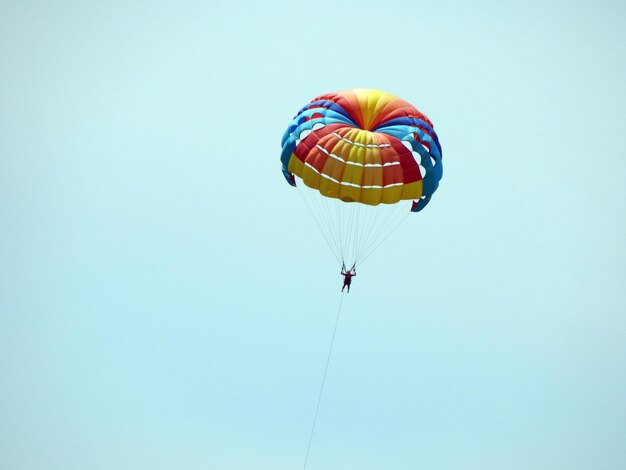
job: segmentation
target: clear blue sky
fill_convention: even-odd
[[[308,469],[616,470],[626,468],[626,144],[626,9],[623,2],[408,2],[220,2],[53,2],[5,1],[0,4],[0,470],[169,469],[276,470],[301,468],[339,295],[338,267],[299,198],[280,173],[280,137],[295,112],[317,94],[353,87],[382,88],[413,103],[433,120],[444,150],[444,178],[428,208],[408,220],[362,267],[344,306]]]

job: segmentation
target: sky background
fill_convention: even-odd
[[[301,468],[340,294],[339,268],[296,191],[284,182],[280,169],[280,138],[293,115],[315,95],[348,88],[380,88],[406,99],[430,117],[443,145],[444,177],[428,208],[409,218],[364,265],[345,300],[307,469],[616,470],[626,468],[626,117],[626,7],[619,1],[389,2],[123,2],[0,2],[0,470],[166,469],[276,470]]]

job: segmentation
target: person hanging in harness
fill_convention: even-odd
[[[355,266],[353,265],[352,269],[346,270],[345,265],[345,263],[342,267],[341,273],[344,277],[343,286],[341,291],[342,293],[347,286],[347,292],[349,293],[352,280],[352,277],[356,276]]]

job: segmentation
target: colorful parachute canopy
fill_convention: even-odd
[[[374,206],[381,204],[393,204],[403,200],[414,200],[411,210],[417,212],[424,208],[437,188],[442,175],[442,151],[431,121],[409,103],[391,94],[379,90],[356,89],[321,95],[301,109],[291,122],[282,139],[282,170],[289,183],[296,186],[295,174],[305,185],[318,191],[323,196],[346,202],[354,202]]]
[[[290,124],[282,139],[282,169],[287,181],[298,189],[337,261],[349,267],[362,263],[399,225],[410,212],[401,201],[412,200],[411,211],[418,212],[428,204],[442,177],[441,147],[430,120],[407,102],[383,91],[363,89],[356,89],[319,96],[299,111]],[[296,176],[304,183],[296,185]]]

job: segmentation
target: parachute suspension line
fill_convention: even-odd
[[[388,220],[390,217],[390,213],[393,209],[388,207],[384,209],[388,209],[384,215],[378,214],[378,217],[372,222],[372,226],[365,239],[360,249],[359,262],[361,259],[366,254],[370,247],[380,239],[380,233],[383,228],[388,224]],[[382,213],[384,210],[381,210]]]
[[[394,211],[390,213],[388,218],[380,228],[377,238],[367,247],[366,247],[364,255],[368,254],[378,248],[379,245],[382,244],[411,213],[407,209],[406,205],[401,205],[399,204],[394,206]]]
[[[304,182],[298,181],[298,190],[331,252],[335,259],[342,264],[346,264],[348,268],[359,264],[382,244],[381,238],[385,239],[395,230],[396,222],[406,209],[403,204],[380,204],[375,207],[357,202],[345,202],[340,199],[322,196],[319,191],[306,186]]]
[[[355,241],[355,261],[359,258],[362,242],[370,225],[371,217],[374,211],[372,207],[363,207],[360,212],[361,214],[359,227],[357,237]]]
[[[358,206],[356,221],[353,237],[353,245],[352,262],[354,262],[358,256],[359,242],[364,230],[365,226],[363,225],[367,212],[366,207],[362,205]]]
[[[358,254],[359,259],[363,252],[364,247],[366,246],[370,238],[374,232],[377,226],[378,221],[384,211],[382,207],[378,206],[369,206],[365,208],[367,212],[368,217],[364,226],[363,235],[359,241]]]
[[[389,206],[380,204],[374,208],[374,216],[370,224],[369,230],[363,244],[361,248],[361,254],[363,251],[370,241],[370,240],[374,238],[381,223],[384,222],[384,218],[387,214],[386,210],[388,210]]]
[[[356,263],[357,249],[357,244],[358,236],[360,232],[360,220],[361,212],[360,208],[355,207],[354,211],[355,215],[354,231],[350,238],[353,240],[352,246],[352,250],[351,259]]]
[[[402,224],[411,213],[409,210],[404,217],[402,217],[384,237],[380,242],[375,245],[369,252],[365,253],[363,258],[360,262],[360,264],[363,264],[368,257],[373,253],[374,253],[379,246],[388,238],[390,237],[392,233],[394,233],[397,228]]]
[[[337,220],[331,206],[330,207],[331,201],[324,197],[320,197],[318,192],[315,190],[310,190],[310,196],[312,200],[314,200],[320,211],[324,216],[326,221],[325,225],[332,237],[337,257],[339,261],[342,257],[340,239]]]
[[[365,229],[365,222],[367,214],[367,207],[361,204],[357,209],[356,226],[354,230],[354,248],[352,254],[352,262],[355,263],[359,255],[359,241]]]
[[[337,260],[340,256],[339,246],[337,236],[333,229],[335,225],[333,223],[326,210],[326,208],[322,201],[321,202],[313,190],[308,190],[308,195],[311,200],[315,206],[318,213],[322,222],[322,227],[327,233],[329,238],[332,242],[334,255]]]
[[[330,211],[334,217],[334,222],[333,226],[336,228],[338,236],[339,245],[339,251],[342,262],[344,261],[344,244],[345,242],[342,230],[343,225],[343,221],[341,215],[341,207],[338,199],[332,198],[327,198],[326,203]]]
[[[311,199],[314,203],[321,216],[324,218],[324,226],[328,232],[335,246],[335,251],[336,249],[339,256],[339,245],[337,237],[333,229],[334,225],[328,213],[326,206],[323,202],[317,195],[315,190],[311,189],[308,192]]]
[[[377,219],[376,223],[374,223],[372,228],[371,237],[363,247],[362,255],[366,251],[375,243],[380,239],[381,235],[389,224],[390,220],[392,216],[396,210],[397,206],[393,206],[389,207],[385,207],[381,212],[385,212],[385,214]]]
[[[335,255],[338,260],[340,259],[341,255],[339,244],[339,240],[338,235],[335,231],[336,225],[334,218],[329,212],[327,204],[323,198],[320,198],[315,190],[310,190],[309,193],[311,198],[314,202],[320,213],[324,218],[325,223],[324,225],[327,229],[329,234],[332,239],[336,255]]]
[[[345,259],[343,247],[342,224],[342,218],[340,212],[340,206],[339,208],[340,201],[341,200],[332,198],[334,199],[335,211],[337,218],[337,223],[339,234],[339,238],[341,257],[341,261],[345,263]]]
[[[347,205],[350,212],[349,218],[349,222],[346,233],[346,237],[349,242],[346,251],[346,256],[349,262],[353,262],[354,258],[354,248],[355,234],[354,232],[356,215],[358,212],[358,208],[356,207],[356,203],[351,203]]]
[[[324,388],[332,352],[337,329],[343,302],[344,296],[343,292],[342,292],[335,322],[328,354],[323,375],[323,377],[319,393],[313,421],[309,437],[306,454],[303,467],[303,470],[306,470],[307,463],[317,419],[322,396]]]
[[[337,223],[333,213],[330,209],[328,201],[324,198],[320,198],[317,194],[312,192],[311,195],[312,199],[314,199],[319,206],[326,219],[326,225],[333,238],[338,258],[341,258],[340,240],[339,236]]]
[[[386,232],[395,220],[397,216],[402,214],[406,209],[402,204],[397,204],[391,207],[390,207],[386,214],[386,216],[376,229],[376,232],[368,246],[364,247],[363,254],[364,256],[372,246],[375,245],[382,239]]]
[[[299,193],[301,197],[310,213],[311,213],[316,224],[318,228],[322,234],[333,255],[338,262],[340,261],[336,249],[331,242],[329,235],[325,229],[324,231],[320,218],[322,214],[318,211],[314,211],[311,206],[307,200],[307,196],[303,193],[307,190],[301,189],[297,189],[298,195]]]
[[[374,207],[366,206],[370,213],[366,223],[362,231],[362,235],[357,242],[358,246],[355,260],[358,265],[381,244],[394,231],[402,216],[406,217],[406,206],[401,204],[387,205],[382,204]]]
[[[386,205],[382,205],[380,204],[374,208],[373,213],[373,217],[369,225],[369,230],[362,246],[361,247],[361,253],[371,238],[375,236],[377,230],[379,225],[386,214],[386,209],[390,208]]]
[[[320,199],[312,190],[311,194],[311,198],[316,201],[319,206],[321,211],[325,216],[328,229],[332,234],[338,254],[340,255],[339,246],[339,241],[338,234],[335,232],[336,224],[332,215],[329,211],[328,205],[325,201],[325,199]]]
[[[362,254],[362,251],[365,247],[369,241],[375,234],[379,223],[381,218],[385,215],[385,209],[389,207],[378,204],[380,205],[373,208],[372,213],[372,218],[368,225],[368,230],[364,239],[363,244],[360,248]]]

